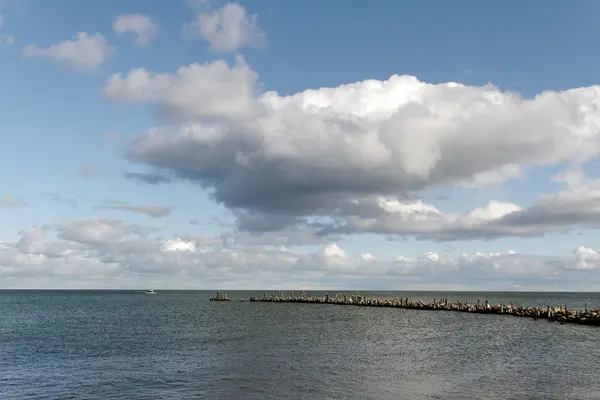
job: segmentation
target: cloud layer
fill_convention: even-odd
[[[97,219],[75,221],[51,228],[43,229],[36,227],[22,231],[19,241],[0,243],[0,287],[42,287],[50,282],[61,287],[80,287],[142,288],[146,286],[241,289],[322,288],[349,289],[396,289],[467,288],[504,290],[511,289],[600,289],[589,282],[600,282],[600,257],[597,251],[583,247],[576,248],[572,254],[561,258],[519,254],[509,251],[502,253],[479,253],[444,256],[432,252],[415,259],[399,256],[388,260],[379,259],[368,253],[353,257],[348,255],[339,245],[331,243],[312,253],[295,252],[283,246],[272,246],[230,243],[222,237],[213,237],[185,235],[168,239],[153,235],[151,228],[124,224],[119,221]]]

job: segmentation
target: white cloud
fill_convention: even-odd
[[[237,57],[235,65],[230,67],[226,62],[222,60],[201,64],[193,64],[189,66],[180,68],[174,76],[166,74],[154,74],[143,69],[132,69],[124,76],[116,74],[109,77],[103,90],[104,96],[110,99],[133,103],[140,102],[157,102],[163,104],[177,116],[188,118],[204,117],[211,118],[233,118],[249,117],[255,114],[259,109],[253,97],[257,74],[249,68],[242,57]],[[219,126],[196,132],[195,128],[191,125],[189,135],[194,136],[200,134],[207,140],[211,138],[218,139],[221,134]],[[162,137],[159,129],[156,133],[157,138]]]
[[[469,212],[467,216],[476,220],[493,220],[497,219],[502,218],[514,212],[521,211],[521,207],[511,203],[500,202],[491,200],[486,207],[481,208],[477,208]]]
[[[130,32],[135,35],[135,43],[140,46],[144,46],[150,43],[157,30],[156,26],[150,17],[142,14],[128,14],[124,15],[120,15],[113,23],[113,29],[116,33],[121,34]]]
[[[459,256],[442,256],[435,252],[429,252],[413,260],[400,256],[390,259],[381,259],[369,253],[353,256],[348,255],[339,244],[331,243],[314,252],[305,253],[263,247],[227,246],[219,238],[183,236],[170,239],[142,236],[138,227],[125,225],[116,221],[82,220],[69,223],[55,231],[35,228],[23,230],[17,243],[0,242],[0,285],[15,287],[142,287],[146,286],[245,289],[318,287],[344,289],[398,288],[413,289],[435,287],[439,289],[454,287],[505,290],[519,287],[540,288],[560,288],[565,290],[600,289],[600,257],[597,250],[581,247],[565,257],[548,257],[507,252],[463,254]],[[578,269],[579,273],[573,275],[571,269]]]
[[[493,202],[466,215],[444,215],[430,208],[411,211],[409,220],[427,217],[431,224],[407,226],[407,216],[389,212],[393,202],[406,208],[406,199],[424,189],[444,185],[478,187],[501,184],[504,180],[522,178],[524,168],[536,168],[565,162],[584,163],[600,154],[600,85],[556,92],[547,91],[533,98],[523,98],[514,93],[505,93],[490,85],[479,87],[455,83],[429,84],[410,76],[393,76],[387,81],[368,80],[332,88],[324,88],[283,96],[273,92],[261,92],[257,74],[239,57],[234,67],[222,61],[180,68],[176,75],[155,74],[139,69],[109,78],[104,89],[105,97],[126,102],[159,104],[180,120],[180,125],[153,128],[134,142],[128,155],[129,160],[152,168],[159,174],[135,176],[149,182],[164,182],[176,177],[198,183],[212,190],[216,199],[248,220],[248,216],[262,220],[262,229],[272,229],[271,222],[282,228],[304,223],[306,218],[319,217],[339,219],[346,223],[329,231],[373,230],[377,232],[432,235],[442,227],[448,239],[460,230],[468,237],[531,236],[569,229],[566,213],[558,208],[566,199],[541,200],[533,208],[522,210],[519,205]],[[386,198],[392,202],[383,207],[373,198]],[[555,212],[564,219],[553,227]],[[572,224],[586,224],[577,215]]]
[[[574,266],[578,269],[582,269],[586,270],[591,269],[598,269],[600,265],[600,254],[595,250],[581,246],[573,251],[573,255],[576,261]]]
[[[329,258],[339,258],[343,259],[346,258],[346,255],[342,248],[340,248],[337,244],[333,243],[328,245],[324,248],[322,253],[324,257]]]
[[[458,185],[468,188],[480,188],[499,185],[506,181],[522,178],[524,177],[524,173],[522,169],[519,165],[511,164],[507,164],[496,168],[474,174],[471,178],[464,180],[458,182]]]
[[[193,241],[187,241],[179,238],[175,238],[166,241],[163,246],[162,251],[166,251],[168,252],[173,251],[178,252],[185,251],[196,252],[196,243]]]
[[[96,33],[92,35],[84,32],[78,32],[73,40],[66,40],[58,44],[54,44],[46,48],[41,48],[31,44],[24,47],[22,51],[23,56],[29,58],[44,58],[64,62],[82,70],[90,70],[98,67],[110,57],[116,53],[116,49],[108,44],[102,34]]]
[[[185,32],[200,36],[210,44],[210,49],[215,52],[220,53],[224,53],[237,51],[246,46],[258,46],[266,44],[266,34],[259,28],[256,15],[249,16],[245,7],[236,2],[231,2],[226,4],[218,10],[210,11],[203,7],[199,7],[200,9],[196,16],[195,20],[185,26]]]

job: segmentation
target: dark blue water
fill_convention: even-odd
[[[505,316],[325,305],[209,302],[212,292],[159,292],[154,296],[135,292],[0,292],[0,399],[395,399],[600,399],[600,328],[559,324]],[[405,292],[379,295],[429,299],[442,298],[538,305],[565,304],[570,308],[600,307],[600,294],[466,293]],[[256,294],[229,292],[234,299]]]

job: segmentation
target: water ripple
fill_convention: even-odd
[[[211,303],[206,300],[213,293],[191,292],[166,292],[153,296],[135,293],[31,292],[22,293],[0,292],[0,399],[13,399],[319,399],[597,399],[600,388],[596,375],[599,354],[600,328],[562,325],[526,319],[480,314],[441,313],[398,309],[319,306],[296,304]],[[560,300],[574,304],[593,302],[589,295],[561,295]],[[526,294],[523,301],[542,304],[553,300],[547,294],[537,295]]]

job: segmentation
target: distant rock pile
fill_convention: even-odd
[[[218,291],[215,297],[210,298],[210,301],[231,301],[231,300],[227,295],[227,293],[222,293]]]
[[[569,309],[565,306],[529,307],[499,304],[491,305],[486,300],[484,304],[473,304],[466,302],[450,302],[446,299],[435,300],[429,303],[417,300],[412,300],[408,298],[380,299],[373,297],[365,297],[358,295],[351,295],[339,294],[332,298],[328,296],[322,297],[314,297],[286,295],[266,294],[261,297],[253,297],[242,301],[259,302],[328,304],[373,307],[387,307],[422,310],[433,310],[507,315],[540,319],[562,323],[572,323],[586,325],[600,326],[600,309],[588,310],[581,310]]]

